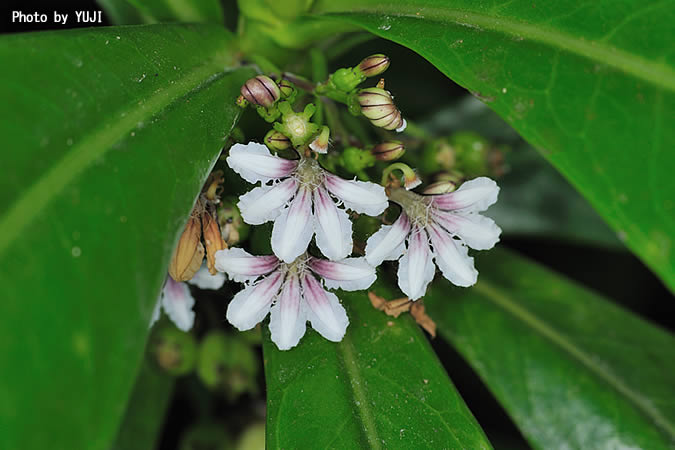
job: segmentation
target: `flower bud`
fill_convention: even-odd
[[[219,331],[213,331],[206,335],[200,343],[197,367],[197,374],[204,384],[211,389],[223,390],[232,400],[247,391],[252,391],[256,390],[255,379],[258,369],[255,353],[251,347],[237,336],[229,336]]]
[[[291,144],[290,139],[280,132],[275,130],[271,130],[264,136],[264,142],[267,147],[271,150],[276,151],[284,150],[290,147]]]
[[[238,209],[235,205],[236,203],[236,199],[230,199],[226,201],[224,200],[217,211],[217,215],[222,237],[225,242],[229,247],[247,239],[250,229],[249,225],[245,224]]]
[[[363,115],[369,119],[374,126],[383,128],[387,130],[396,130],[404,126],[405,122],[401,116],[401,112],[397,109],[389,92],[380,88],[367,88],[359,91],[358,96],[358,101]]]
[[[376,76],[381,74],[387,70],[390,64],[390,59],[386,55],[382,54],[375,54],[370,56],[369,56],[362,60],[357,67],[361,74],[362,74],[366,77],[371,77]]]
[[[204,255],[204,248],[200,240],[202,232],[200,220],[196,212],[194,211],[189,219],[178,243],[174,251],[169,268],[169,274],[175,281],[180,282],[190,280],[201,266]],[[200,203],[194,209],[197,210],[201,208]]]
[[[316,153],[325,154],[328,152],[328,146],[330,133],[330,129],[326,126],[323,126],[318,136],[311,142],[309,146],[311,150],[315,151]]]
[[[269,77],[262,75],[257,76],[246,81],[246,82],[241,88],[241,94],[249,103],[268,108],[273,105],[280,97],[281,93],[279,88],[275,82]]]
[[[194,368],[197,357],[197,350],[194,337],[191,333],[187,333],[169,325],[157,329],[153,334],[151,339],[150,352],[153,354],[158,365],[169,374],[176,376],[187,374]]]
[[[342,68],[339,69],[331,75],[330,80],[337,89],[344,92],[350,92],[356,88],[359,84],[365,80],[365,76],[350,68]]]
[[[377,160],[382,161],[390,161],[395,160],[401,157],[405,152],[405,148],[402,142],[395,140],[387,141],[376,145],[371,149],[371,153],[374,155]]]
[[[223,239],[219,228],[218,223],[213,214],[205,210],[202,215],[202,222],[204,241],[206,245],[207,263],[207,267],[211,275],[215,275],[217,272],[215,268],[215,255],[217,251],[227,248],[227,245]]]
[[[296,91],[295,86],[292,82],[287,79],[283,78],[278,84],[280,90],[281,98],[283,99],[287,99],[293,95]]]
[[[450,181],[438,181],[428,186],[423,190],[423,194],[432,195],[443,194],[451,192],[455,190],[457,186],[454,182]]]
[[[470,131],[461,131],[452,135],[449,140],[451,146],[454,148],[456,157],[456,167],[463,172],[469,177],[475,177],[489,174],[488,155],[491,146],[489,141],[485,138],[477,133]]]
[[[375,162],[375,157],[368,151],[355,147],[346,147],[340,155],[340,163],[349,173],[357,174],[365,169],[373,166]]]

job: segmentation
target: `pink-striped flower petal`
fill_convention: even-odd
[[[431,224],[427,228],[431,237],[436,263],[446,279],[458,286],[465,287],[471,286],[476,283],[478,275],[477,271],[474,267],[474,261],[472,257],[468,256],[468,248],[452,238],[448,233],[439,226],[435,224]]]
[[[215,267],[218,271],[227,273],[234,281],[241,282],[246,282],[251,281],[274,270],[279,265],[279,261],[274,255],[262,256],[253,256],[241,248],[233,247],[217,251],[215,257]]]
[[[211,274],[206,266],[207,265],[203,265],[194,275],[187,283],[194,285],[201,289],[205,289],[216,290],[220,289],[223,285],[225,281],[225,277],[223,273],[217,273],[214,275]]]
[[[399,217],[391,226],[384,225],[367,240],[365,251],[366,259],[371,266],[378,266],[385,260],[397,260],[405,250],[405,239],[410,231],[410,221],[407,215],[402,211]]]
[[[236,294],[228,306],[226,316],[227,320],[238,329],[242,331],[249,330],[264,319],[271,307],[273,301],[279,292],[283,279],[281,272],[276,271],[257,283],[247,287]]]
[[[375,268],[366,262],[365,258],[360,257],[358,258],[347,258],[340,261],[331,261],[315,258],[311,258],[308,264],[311,269],[323,278],[327,288],[336,288],[351,291],[366,289],[372,285],[376,279],[376,272]]]
[[[318,187],[314,192],[314,228],[316,235],[316,243],[322,253],[328,258],[332,260],[337,260],[342,259],[351,254],[353,245],[352,236],[352,224],[345,210],[338,207],[328,193],[323,187]]]
[[[229,151],[229,155],[226,159],[228,165],[243,178],[250,183],[255,183],[259,181],[265,183],[271,180],[287,177],[294,171],[297,166],[297,161],[285,159],[271,154],[265,145],[257,143],[251,142],[247,144],[234,144]]]
[[[463,214],[445,211],[433,211],[432,216],[433,220],[452,234],[459,236],[468,246],[477,250],[487,250],[492,248],[498,242],[501,231],[500,227],[491,219],[475,213],[467,214]]]
[[[178,328],[183,331],[189,331],[192,327],[194,323],[195,313],[192,309],[195,303],[195,301],[190,292],[187,284],[174,281],[171,277],[168,277],[162,292],[162,307],[169,317]]]
[[[408,244],[408,250],[399,261],[398,276],[399,287],[406,295],[411,300],[417,300],[425,294],[428,285],[433,279],[435,272],[435,267],[433,263],[433,256],[429,246],[427,233],[422,229],[418,227],[414,227],[411,232]]]
[[[280,214],[282,209],[297,191],[297,182],[293,177],[271,186],[263,186],[257,187],[239,197],[239,201],[237,205],[245,222],[254,225],[259,225],[274,219]]]
[[[300,255],[306,251],[314,233],[313,224],[311,192],[307,188],[301,187],[288,208],[284,210],[280,216],[275,220],[272,232],[271,241],[271,245],[274,252],[277,257],[287,263],[291,263]]]
[[[499,188],[494,180],[486,177],[479,177],[464,183],[455,191],[450,193],[431,196],[434,205],[441,209],[448,210],[462,210],[468,212],[478,212],[483,211],[496,202],[498,197]]]
[[[297,345],[304,334],[306,330],[306,322],[307,318],[301,295],[299,280],[297,275],[293,275],[288,278],[284,284],[282,291],[277,301],[271,309],[271,317],[269,326],[271,333],[271,339],[277,346],[281,350],[287,350]]]
[[[308,274],[302,278],[302,285],[303,297],[305,301],[307,316],[313,328],[326,339],[335,342],[341,341],[346,331],[349,321],[345,309],[334,294],[326,292],[312,275]]]
[[[350,180],[345,180],[339,177],[326,172],[324,183],[327,189],[344,203],[346,207],[357,212],[372,216],[376,216],[382,213],[388,207],[388,200],[383,187],[379,185],[369,182]]]

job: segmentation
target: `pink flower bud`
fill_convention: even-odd
[[[265,107],[271,107],[280,97],[280,90],[276,83],[269,77],[262,75],[257,76],[246,81],[246,82],[241,88],[241,94],[249,103]]]
[[[400,112],[396,107],[390,93],[383,89],[375,87],[376,88],[368,88],[360,90],[358,94],[358,101],[363,115],[369,119],[374,126],[383,128],[387,130],[393,130],[403,127],[404,121]]]
[[[390,64],[390,59],[386,55],[382,54],[374,54],[363,59],[358,65],[358,69],[363,75],[367,77],[371,77],[379,75],[386,71]]]
[[[378,144],[371,149],[371,153],[374,155],[377,160],[384,161],[391,161],[395,160],[399,158],[403,155],[405,151],[405,147],[401,141],[392,140]]]

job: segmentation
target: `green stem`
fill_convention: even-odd
[[[385,168],[382,173],[381,185],[385,186],[389,183],[387,183],[389,175],[395,170],[400,170],[403,174],[406,180],[411,180],[417,177],[413,169],[406,164],[401,162],[396,163],[392,164]]]

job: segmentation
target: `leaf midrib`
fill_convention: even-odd
[[[536,332],[546,338],[565,351],[602,380],[624,396],[638,408],[642,413],[648,417],[670,437],[675,440],[675,426],[656,408],[646,399],[636,392],[622,380],[601,365],[595,362],[592,356],[588,354],[550,326],[520,305],[516,301],[484,279],[483,279],[473,287],[478,292],[482,293],[485,297],[528,326]]]
[[[115,143],[125,138],[141,122],[148,123],[149,119],[190,93],[204,89],[233,70],[222,70],[229,61],[228,44],[213,48],[210,58],[206,59],[203,65],[198,66],[162,89],[147,97],[141,105],[137,100],[130,102],[130,106],[107,114],[108,120],[103,120],[99,125],[80,137],[77,143],[33,184],[22,192],[15,202],[9,207],[0,219],[0,257],[17,238],[24,227],[33,221],[50,202],[88,167],[112,148]]]
[[[326,18],[337,14],[347,18],[365,13],[379,16],[383,14],[389,16],[443,23],[452,23],[456,25],[481,29],[504,34],[516,39],[525,38],[555,48],[560,51],[572,53],[598,63],[614,68],[632,75],[660,88],[675,92],[675,69],[661,62],[655,62],[621,49],[596,41],[581,39],[559,31],[515,20],[509,17],[497,17],[466,11],[422,6],[415,8],[405,5],[397,5],[395,10],[384,7],[372,8],[356,6],[347,12],[332,11],[325,13]],[[373,32],[386,38],[386,33]],[[420,9],[424,10],[424,15],[418,15]]]

